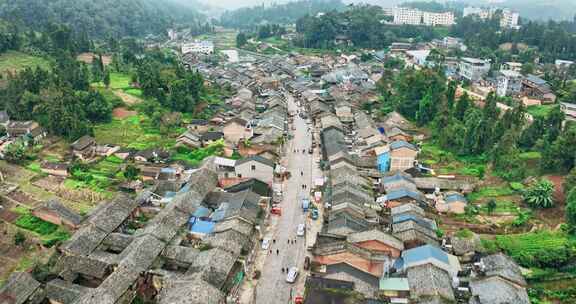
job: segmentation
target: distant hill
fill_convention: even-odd
[[[295,23],[299,18],[308,14],[313,16],[319,12],[325,12],[333,10],[340,10],[346,8],[341,0],[300,0],[283,4],[262,5],[251,7],[242,8],[232,11],[228,11],[223,14],[221,18],[222,25],[235,28],[248,28],[263,23],[275,23],[280,24]]]
[[[100,37],[105,37],[109,35],[124,36],[142,36],[148,34],[155,34],[163,32],[174,23],[197,21],[201,16],[193,7],[194,3],[186,0],[0,0],[0,17],[31,29],[37,30],[45,28],[47,24],[54,22],[68,25],[76,32],[85,32],[91,36]]]

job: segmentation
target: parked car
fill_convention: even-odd
[[[271,210],[271,214],[279,215],[279,217],[282,213],[282,211],[280,207],[273,207]]]
[[[297,267],[291,267],[288,272],[286,279],[287,282],[289,283],[293,283],[295,282],[297,277],[298,277],[299,272]]]
[[[263,250],[268,250],[270,245],[270,239],[266,238],[264,240],[263,238],[262,244],[261,246]]]
[[[318,211],[317,209],[313,209],[311,213],[311,218],[314,220],[318,219],[319,215]]]
[[[305,224],[299,224],[297,230],[297,236],[304,236],[305,232]]]

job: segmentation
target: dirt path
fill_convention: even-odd
[[[114,90],[113,93],[118,97],[122,99],[124,103],[125,103],[128,105],[132,105],[137,104],[142,102],[142,99],[139,98],[119,90]]]

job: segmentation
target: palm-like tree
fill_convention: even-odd
[[[544,179],[539,181],[526,190],[523,195],[524,201],[529,205],[534,208],[550,208],[554,206],[554,201],[552,196],[554,191],[554,185],[549,181]]]

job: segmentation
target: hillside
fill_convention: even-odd
[[[201,16],[192,8],[179,3],[174,0],[47,0],[0,0],[0,17],[34,30],[42,29],[48,24],[54,22],[68,25],[77,32],[86,32],[89,36],[104,37],[111,35],[120,36],[142,36],[148,34],[156,34],[162,32],[174,23],[197,21]]]
[[[263,23],[272,23],[285,24],[294,23],[300,18],[306,15],[314,15],[320,12],[325,12],[335,10],[342,10],[345,6],[341,0],[301,0],[282,4],[274,4],[269,6],[263,5],[240,9],[232,11],[228,11],[222,15],[221,19],[222,25],[229,27],[240,28],[245,28],[254,26]]]

